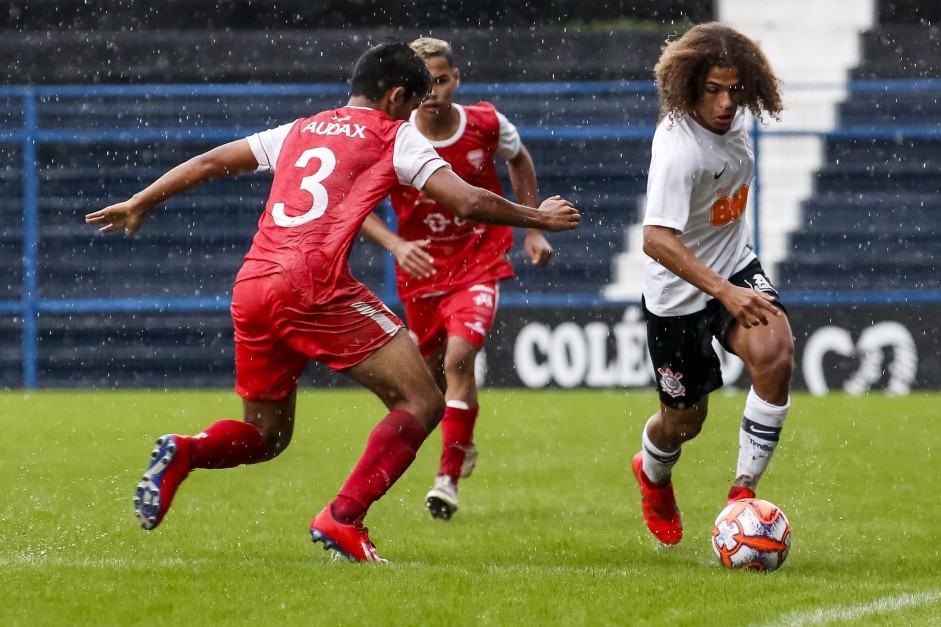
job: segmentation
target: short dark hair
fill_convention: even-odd
[[[406,43],[398,42],[386,42],[373,47],[362,54],[355,64],[351,80],[351,96],[363,96],[372,101],[378,101],[390,88],[403,87],[408,98],[417,95],[424,97],[431,89],[431,79],[424,63]]]

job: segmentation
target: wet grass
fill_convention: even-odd
[[[686,447],[674,478],[687,532],[682,544],[668,551],[657,547],[643,525],[627,462],[639,445],[640,429],[656,402],[653,393],[490,390],[484,394],[477,438],[481,456],[475,475],[461,484],[462,508],[449,524],[430,520],[422,505],[436,468],[438,439],[424,449],[409,472],[371,512],[367,524],[387,567],[334,562],[308,539],[309,520],[332,497],[358,457],[368,432],[383,412],[372,396],[357,391],[303,392],[294,442],[281,458],[260,466],[195,473],[183,486],[166,522],[155,532],[142,532],[132,515],[131,496],[155,438],[166,432],[194,433],[218,418],[240,418],[240,401],[229,391],[0,393],[0,625],[256,624],[623,625],[937,624],[941,619],[941,501],[938,497],[941,447],[939,395],[795,398],[785,437],[759,493],[784,509],[793,525],[793,550],[782,570],[770,575],[726,571],[716,564],[707,540],[712,521],[721,508],[732,475],[743,394],[716,394],[704,433]]]

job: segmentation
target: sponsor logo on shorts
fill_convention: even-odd
[[[464,325],[473,332],[479,335],[486,335],[486,329],[480,321],[474,321],[473,323],[469,322],[465,322]]]
[[[661,376],[660,385],[663,391],[674,398],[685,395],[686,389],[680,380],[684,376],[680,372],[675,373],[669,368],[658,368],[657,371]]]
[[[491,309],[494,307],[494,295],[491,293],[481,292],[474,295],[473,300],[475,305],[479,307],[485,307]]]
[[[765,275],[758,273],[753,276],[751,285],[752,289],[763,292],[776,293],[776,291]]]

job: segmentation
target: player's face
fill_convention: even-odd
[[[435,115],[450,110],[452,104],[453,92],[459,86],[460,80],[459,70],[451,66],[446,58],[442,56],[434,56],[426,59],[426,66],[432,79],[432,90],[428,98],[421,104],[419,112],[424,115]]]
[[[694,117],[698,123],[709,130],[718,134],[723,134],[730,129],[735,113],[743,101],[744,94],[738,69],[733,67],[721,67],[713,66],[707,75],[702,99],[695,108]]]

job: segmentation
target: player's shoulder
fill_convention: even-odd
[[[496,120],[496,116],[498,112],[496,108],[491,102],[481,101],[471,105],[463,105],[465,112],[468,116],[472,116]]]
[[[494,105],[488,102],[479,102],[473,105],[462,105],[465,117],[468,127],[490,132],[498,132],[500,125],[500,121],[498,117],[498,112]]]
[[[479,110],[483,112],[495,112],[496,108],[494,104],[486,101],[480,101],[472,105],[464,105],[467,109]]]
[[[691,126],[692,122],[687,115],[680,115],[676,116],[667,116],[657,124],[654,135],[653,141],[654,145],[679,145],[695,143],[695,134]]]

